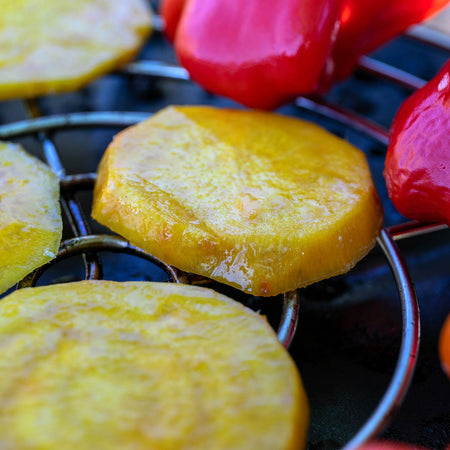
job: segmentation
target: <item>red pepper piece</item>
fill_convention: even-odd
[[[350,74],[361,55],[369,52],[401,33],[410,26],[432,16],[449,4],[450,0],[379,0],[370,2],[366,0],[308,0],[285,0],[278,2],[267,0],[248,0],[244,2],[235,0],[162,0],[161,13],[165,21],[165,34],[175,45],[180,60],[190,73],[192,78],[208,90],[234,99],[248,106],[271,109],[300,94],[306,94],[328,89],[331,83],[344,78]],[[174,39],[180,27],[180,37]]]
[[[354,68],[360,56],[370,52],[403,32],[410,26],[420,22],[432,16],[449,4],[449,0],[378,0],[374,1],[362,0],[344,0],[341,18],[341,25],[331,57],[327,65],[327,73],[324,78],[339,80],[348,76]]]
[[[172,42],[174,41],[179,21],[180,21],[183,10],[187,0],[162,0],[160,7],[160,12],[163,18],[165,23],[164,32],[165,36]]]
[[[284,0],[278,3],[271,0],[189,0],[185,5],[175,38],[175,46],[179,59],[193,79],[207,90],[233,99],[247,106],[266,109],[271,109],[302,93],[312,92],[316,89],[320,74],[329,55],[336,36],[342,5],[341,0]]]
[[[441,362],[442,368],[450,380],[450,314],[449,314],[441,330],[439,341],[439,354]]]
[[[371,441],[358,447],[358,450],[426,450],[426,448],[413,445],[406,443],[390,441]]]
[[[409,218],[430,222],[434,221],[443,222],[450,225],[450,59],[444,66],[437,76],[407,99],[400,108],[393,122],[391,129],[391,139],[386,157],[384,174],[388,190],[389,196],[400,213]]]

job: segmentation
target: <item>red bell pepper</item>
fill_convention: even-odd
[[[441,330],[438,347],[442,368],[450,380],[450,314],[449,314]]]
[[[450,224],[450,59],[444,66],[437,76],[407,99],[400,108],[392,124],[390,142],[386,157],[384,174],[388,190],[389,196],[400,213],[409,218],[429,222],[436,221]]]
[[[229,97],[247,106],[268,109],[274,108],[302,92],[310,92],[316,89],[320,74],[332,48],[338,27],[342,0],[283,0],[277,3],[272,0],[187,0],[176,32],[175,46],[178,57],[193,79],[209,91]],[[169,17],[164,17],[169,28],[173,28]]]
[[[194,80],[211,92],[231,98],[247,106],[268,109],[276,107],[300,94],[308,94],[327,89],[333,81],[346,77],[353,69],[359,57],[404,31],[408,26],[421,21],[442,9],[450,0],[325,0],[163,0],[161,10],[166,26],[166,34],[174,43],[179,58]]]
[[[447,5],[449,0],[378,0],[374,1],[360,0],[344,0],[341,16],[341,24],[337,38],[330,60],[327,65],[328,72],[323,78],[328,78],[328,82],[335,80],[340,80],[350,75],[357,63],[359,57],[370,52],[403,32],[412,25],[421,22],[435,14]]]
[[[187,0],[162,0],[160,4],[160,12],[165,21],[164,33],[168,39],[172,42],[174,41],[176,32],[186,1]]]
[[[426,448],[406,443],[390,441],[371,441],[358,447],[358,450],[427,450]]]

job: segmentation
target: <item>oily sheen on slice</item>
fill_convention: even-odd
[[[33,97],[54,92],[60,92],[78,89],[96,77],[116,68],[132,59],[150,33],[151,23],[151,15],[146,0],[13,0],[0,0],[0,100],[22,97]]]
[[[244,111],[203,107],[168,107],[147,120],[120,133],[109,146],[101,162],[94,194],[93,217],[131,242],[181,270],[203,275],[238,288],[253,295],[272,296],[345,272],[355,265],[373,246],[381,226],[383,214],[365,157],[362,152],[316,125],[297,119],[260,111]]]
[[[59,202],[59,180],[47,165],[27,153],[18,145],[12,143],[0,142],[0,293],[4,292],[33,270],[54,258],[58,252],[62,231],[62,223]]]
[[[17,290],[0,302],[0,339],[2,350],[0,367],[0,447],[27,449],[86,448],[105,449],[303,449],[308,418],[307,400],[295,365],[264,318],[231,299],[204,288],[175,284],[138,282],[83,281],[75,283]]]

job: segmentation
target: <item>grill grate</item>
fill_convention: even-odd
[[[66,232],[71,236],[64,240],[57,258],[46,266],[34,272],[19,283],[19,287],[33,286],[46,271],[63,261],[76,255],[83,255],[85,279],[99,279],[103,277],[102,260],[99,253],[104,251],[130,254],[150,262],[164,271],[169,281],[204,284],[208,281],[180,272],[116,236],[94,232],[86,213],[86,206],[78,199],[80,192],[92,192],[96,174],[89,172],[72,175],[67,174],[53,134],[65,130],[79,129],[83,136],[89,129],[96,130],[100,128],[122,128],[136,123],[148,117],[148,112],[88,111],[48,115],[39,101],[26,101],[24,107],[27,119],[0,125],[0,140],[19,139],[30,136],[40,144],[45,158],[61,181],[61,204],[67,223]],[[375,409],[353,435],[344,447],[350,449],[381,433],[402,401],[413,376],[419,342],[419,313],[413,285],[401,253],[394,242],[420,237],[446,229],[443,224],[425,224],[417,222],[401,222],[382,230],[378,243],[392,271],[399,295],[402,314],[402,330],[400,347],[392,377]],[[383,147],[388,144],[388,132],[380,125],[354,112],[345,109],[323,97],[300,97],[295,102],[295,107],[335,123],[341,128],[349,128]],[[123,80],[144,78],[146,84],[158,79],[190,85],[188,72],[172,63],[146,59],[129,64],[118,75]],[[407,90],[416,89],[425,84],[422,79],[369,57],[363,57],[359,69],[364,72],[394,83]],[[281,342],[288,348],[293,339],[301,306],[298,291],[283,295],[281,311],[279,315],[278,335]],[[449,42],[441,34],[434,34],[430,37],[427,28],[417,27],[409,34],[412,38],[438,48],[445,53],[449,51]],[[274,300],[244,299],[244,303],[258,309],[262,304]],[[326,444],[317,444],[311,443],[311,448],[326,448]],[[160,31],[163,25],[158,19],[157,24]]]

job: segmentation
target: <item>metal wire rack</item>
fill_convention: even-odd
[[[71,237],[63,241],[58,256],[54,261],[32,273],[19,283],[19,287],[33,286],[47,269],[74,255],[83,255],[85,279],[99,279],[103,277],[100,253],[104,251],[127,253],[149,261],[166,272],[168,281],[202,283],[206,281],[183,273],[135,247],[119,236],[93,234],[85,210],[77,197],[81,191],[92,191],[96,177],[95,173],[67,175],[52,135],[56,131],[79,128],[85,131],[102,127],[124,128],[143,120],[150,114],[141,112],[97,111],[48,116],[42,113],[38,101],[26,101],[24,105],[28,117],[21,121],[0,125],[0,139],[9,140],[30,136],[38,141],[51,168],[60,178],[62,208],[69,225]],[[382,230],[377,242],[392,271],[398,291],[402,310],[402,329],[401,344],[395,368],[390,383],[376,408],[352,439],[345,445],[345,449],[355,448],[381,432],[399,406],[407,390],[414,372],[420,336],[419,311],[413,284],[402,255],[394,241],[404,240],[445,229],[446,225],[406,222]],[[348,127],[384,146],[388,144],[388,132],[382,127],[352,112],[344,109],[319,97],[300,97],[295,102],[296,106],[332,120],[344,127]],[[186,70],[173,64],[150,60],[141,60],[127,65],[120,71],[119,76],[135,76],[164,79],[190,83]],[[359,69],[398,84],[408,89],[416,89],[423,85],[424,81],[407,73],[368,57],[363,57]],[[290,292],[283,296],[278,332],[279,339],[287,348],[292,342],[299,317],[300,292]],[[427,31],[419,27],[410,33],[410,37],[448,51],[450,42],[438,34],[430,37]],[[161,31],[163,22],[157,19],[155,27]]]

